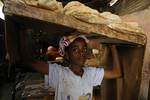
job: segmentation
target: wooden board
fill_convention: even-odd
[[[4,6],[4,14],[7,15],[15,15],[22,16],[39,20],[44,21],[46,21],[52,23],[57,24],[68,27],[83,31],[84,32],[88,34],[92,33],[96,33],[98,35],[104,36],[108,38],[110,38],[114,40],[119,40],[142,45],[145,45],[146,41],[146,36],[144,34],[128,33],[121,33],[121,32],[110,29],[108,26],[99,24],[92,24],[81,21],[73,17],[69,16],[67,16],[59,12],[55,12],[48,10],[40,8],[34,7],[17,2],[13,0],[6,0]]]

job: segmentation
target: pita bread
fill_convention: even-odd
[[[55,1],[57,0],[38,0],[38,6],[44,8],[54,11],[54,10],[63,9],[62,3],[60,2]]]
[[[93,23],[106,24],[107,23],[106,20],[107,22],[106,17],[105,19],[102,15],[101,17],[99,13],[97,10],[92,9],[89,7],[88,7],[81,3],[77,1],[73,1],[69,3],[64,7],[64,11],[63,9],[65,15],[70,15],[76,18],[89,23]]]

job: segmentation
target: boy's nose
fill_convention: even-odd
[[[81,56],[86,57],[86,55],[87,53],[83,50],[80,52]]]

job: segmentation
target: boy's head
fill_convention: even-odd
[[[72,35],[70,36],[61,38],[60,42],[59,43],[59,51],[62,56],[65,56],[63,55],[67,56],[67,60],[68,59],[70,64],[74,64],[78,65],[83,66],[85,62],[87,57],[86,58],[87,54],[87,44],[88,40],[85,36],[81,35],[83,36],[79,35]]]

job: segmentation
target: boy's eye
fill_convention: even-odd
[[[84,48],[83,51],[86,52],[87,52],[87,48]]]
[[[87,52],[87,48],[82,49],[76,48],[71,49],[74,51],[72,52],[81,52],[86,53]]]
[[[74,52],[78,52],[79,50],[79,48],[76,48],[76,47],[71,50]]]

